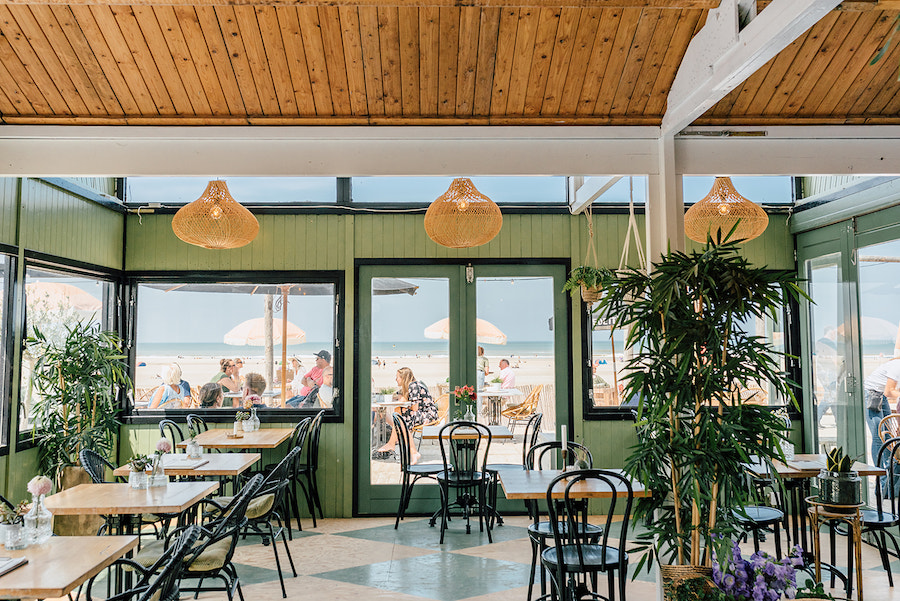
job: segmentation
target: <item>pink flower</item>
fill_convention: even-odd
[[[167,438],[161,438],[156,445],[156,449],[158,453],[167,453],[171,452],[172,448],[171,444]]]
[[[40,475],[42,476],[36,476],[32,479],[31,479],[27,485],[28,492],[34,495],[46,495],[50,493],[52,489],[52,482],[48,477]]]

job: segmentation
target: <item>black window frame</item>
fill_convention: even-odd
[[[3,353],[0,357],[0,456],[8,455],[11,449],[12,403],[12,392],[14,388],[13,375],[13,363],[15,359],[15,325],[16,291],[15,287],[18,259],[14,248],[0,245],[0,252],[6,259],[6,268],[0,268],[0,272],[5,276],[4,285],[0,291],[3,295],[0,300],[3,304],[3,314],[4,318],[0,319],[0,335],[3,341]]]
[[[131,376],[136,375],[136,319],[139,309],[137,295],[138,285],[150,283],[168,283],[177,284],[194,283],[305,284],[322,283],[335,285],[334,355],[331,362],[338,395],[334,398],[331,410],[326,410],[323,420],[330,423],[343,423],[345,416],[346,389],[343,385],[347,353],[343,346],[345,317],[344,270],[298,270],[294,271],[264,271],[146,272],[131,272],[126,278],[123,295],[126,300],[124,322],[129,330],[123,333]],[[192,408],[186,409],[142,410],[136,413],[129,397],[122,402],[123,412],[122,422],[126,424],[153,424],[164,418],[180,420],[189,413],[200,415],[208,423],[230,423],[234,421],[234,412],[229,410]],[[319,408],[266,408],[257,410],[263,422],[295,422],[318,413]]]

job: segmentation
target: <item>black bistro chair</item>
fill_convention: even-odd
[[[298,461],[294,476],[294,481],[301,486],[307,501],[307,505],[313,520],[313,527],[316,528],[316,509],[318,509],[319,517],[324,518],[320,498],[317,477],[317,473],[319,458],[319,447],[324,410],[320,410],[311,421],[307,438],[305,460]],[[300,515],[298,511],[297,518],[299,526]]]
[[[486,465],[492,437],[490,430],[481,423],[467,421],[454,421],[442,427],[439,436],[443,467],[437,477],[441,493],[441,530],[440,543],[443,544],[451,509],[460,509],[466,521],[466,534],[471,532],[470,516],[477,511],[480,531],[484,531],[486,524],[489,543],[492,542],[491,521],[486,517],[488,511],[487,496],[490,477],[486,470]],[[450,503],[450,489],[456,490],[456,499]]]
[[[416,482],[423,478],[429,478],[437,481],[437,475],[444,470],[443,464],[422,464],[410,465],[411,450],[409,442],[409,432],[405,422],[399,414],[393,413],[393,426],[397,431],[401,476],[401,494],[394,529],[398,528],[400,520],[402,520],[409,505],[412,489]]]
[[[895,556],[900,556],[900,547],[897,539],[891,530],[900,524],[900,436],[884,441],[879,451],[877,465],[886,466],[887,476],[876,478],[876,509],[861,509],[861,524],[862,534],[871,533],[879,551],[883,566],[888,575],[889,585],[893,588],[893,578],[890,564],[891,558],[887,546],[887,537],[891,540]]]
[[[631,482],[619,472],[596,469],[587,469],[560,474],[549,485],[546,497],[555,546],[545,549],[541,556],[543,564],[550,574],[556,598],[567,600],[590,598],[616,600],[615,573],[618,572],[618,589],[620,601],[625,601],[628,558],[625,548],[633,498]],[[606,519],[599,536],[588,531],[588,504],[573,494],[572,487],[581,482],[589,483],[609,493]],[[600,595],[596,590],[597,575],[603,572],[608,574],[608,596]],[[554,498],[561,488],[564,494],[560,503]]]
[[[785,524],[785,530],[790,538],[789,529],[786,525],[786,514],[781,508],[785,507],[783,492],[780,487],[780,481],[773,477],[767,464],[763,473],[751,472],[747,474],[747,480],[748,490],[755,491],[761,504],[748,504],[734,510],[733,515],[738,525],[744,532],[742,539],[746,539],[748,533],[753,535],[754,551],[758,552],[763,532],[772,532],[774,540],[776,558],[780,559],[782,555],[781,538],[781,526]],[[774,496],[777,502],[775,507],[763,502],[769,500]]]
[[[489,501],[491,507],[496,509],[498,496],[499,482],[498,470],[502,469],[519,468],[525,469],[525,461],[528,450],[536,444],[540,435],[540,428],[542,421],[543,413],[534,413],[527,423],[525,433],[523,438],[522,457],[522,462],[519,464],[508,464],[492,463],[487,465],[487,470],[491,478]],[[495,512],[491,514],[496,515],[499,525],[503,524],[502,518]]]
[[[539,557],[548,546],[547,542],[553,538],[553,534],[550,522],[545,520],[540,520],[540,513],[537,501],[527,501],[526,506],[529,515],[534,522],[527,527],[532,548],[532,559],[529,580],[528,601],[532,600],[535,570]],[[524,468],[530,470],[557,469],[562,467],[562,441],[550,441],[532,445],[527,452],[523,461]],[[590,450],[583,445],[571,441],[568,443],[567,462],[570,466],[576,460],[584,460],[589,467],[593,467],[593,459]],[[586,533],[598,537],[602,532],[601,527],[590,524],[585,524]],[[546,572],[542,567],[540,572],[541,580],[541,595],[546,594]]]
[[[186,416],[186,423],[189,429],[199,434],[208,430],[208,426],[205,420],[199,415],[191,413]]]
[[[172,444],[172,453],[177,452],[177,445],[184,440],[184,434],[177,422],[170,419],[163,419],[158,423],[161,436],[169,439]]]

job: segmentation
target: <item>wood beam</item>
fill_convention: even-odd
[[[721,0],[46,0],[4,0],[3,4],[22,5],[80,6],[91,5],[167,6],[186,6],[199,7],[222,6],[277,6],[294,7],[298,6],[401,7],[485,7],[508,8],[514,7],[547,8],[567,7],[580,8],[643,8],[680,10],[685,9],[712,9],[717,7]]]
[[[663,134],[676,134],[720,100],[838,5],[841,0],[774,0],[741,30],[739,19],[738,0],[723,0],[719,8],[710,11],[704,26],[692,40],[685,54],[668,96],[667,107],[661,126]]]

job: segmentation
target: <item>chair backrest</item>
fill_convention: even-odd
[[[448,473],[452,470],[458,477],[476,477],[485,473],[492,436],[490,430],[484,425],[477,422],[463,421],[455,421],[443,426],[439,433],[439,439],[444,469]]]
[[[526,455],[524,466],[528,469],[538,470],[547,469],[562,469],[562,441],[548,441],[533,445]],[[593,466],[593,459],[590,450],[583,445],[569,441],[566,461],[568,465],[573,465],[575,461],[581,459],[587,462],[588,466]]]
[[[879,423],[878,430],[879,435],[882,442],[885,442],[890,439],[900,436],[900,414],[891,414],[882,418]]]
[[[195,524],[187,527],[167,550],[160,557],[148,572],[150,576],[146,588],[137,599],[141,601],[170,600],[179,598],[179,583],[185,569],[185,558],[195,545],[200,536],[202,529]],[[157,574],[154,578],[153,574]]]
[[[523,465],[525,467],[528,450],[537,444],[540,433],[540,427],[542,422],[543,414],[541,413],[535,413],[529,420],[527,424],[523,440],[523,447],[522,460]]]
[[[317,470],[319,454],[319,446],[322,422],[325,412],[324,410],[320,410],[313,418],[310,424],[309,429],[307,449],[307,468],[313,472]]]
[[[439,395],[435,402],[438,409],[438,416],[435,423],[440,423],[445,421],[449,415],[450,397],[449,392],[446,392]]]
[[[176,452],[177,447],[176,445],[184,440],[184,435],[179,425],[174,421],[170,419],[162,419],[159,423],[159,428],[161,436],[167,438],[172,442],[173,452]]]
[[[289,447],[303,447],[305,444],[308,436],[311,423],[313,419],[312,417],[305,417],[295,426],[290,439]]]
[[[544,387],[543,383],[535,386],[525,399],[522,404],[523,409],[527,408],[528,412],[534,411],[536,408],[542,391]]]
[[[891,513],[897,516],[900,509],[900,436],[889,439],[882,444],[879,450],[876,464],[884,467],[887,472],[886,476],[876,478],[876,508],[881,519],[883,513]],[[889,507],[884,507],[885,501]]]
[[[195,547],[185,562],[189,564],[195,559],[200,556],[209,545],[224,539],[231,537],[231,544],[225,559],[225,564],[229,563],[237,543],[238,536],[246,521],[246,511],[251,500],[255,497],[263,482],[262,474],[256,474],[251,478],[213,520],[204,525],[204,535],[199,546]]]
[[[272,485],[286,479],[290,476],[293,466],[298,460],[299,456],[302,450],[302,445],[293,447],[285,456],[269,473],[265,478],[259,490],[258,494],[266,494],[271,491],[268,490]]]
[[[630,480],[620,472],[597,469],[587,469],[567,472],[559,475],[549,484],[546,496],[550,522],[556,548],[561,550],[564,545],[571,545],[576,551],[573,558],[578,562],[577,571],[585,571],[584,550],[587,545],[598,545],[605,549],[611,543],[619,549],[617,566],[620,570],[620,577],[625,577],[626,542],[633,498],[633,492]],[[609,494],[606,505],[606,519],[599,540],[595,529],[587,529],[589,504],[572,490],[582,481]],[[599,556],[603,562],[608,555],[603,552],[591,554],[595,560]],[[561,502],[554,498],[561,490],[565,491]]]
[[[82,449],[79,453],[79,460],[82,466],[91,478],[92,482],[96,484],[108,482],[104,477],[106,468],[115,469],[111,463],[95,451],[91,449]]]
[[[400,465],[401,473],[406,472],[410,463],[411,453],[409,442],[409,435],[407,425],[399,413],[392,413],[393,426],[397,434],[397,443],[399,450]]]
[[[204,419],[200,416],[196,414],[191,414],[186,415],[186,423],[189,430],[193,429],[192,430],[197,433],[204,432],[208,430],[208,426]]]

